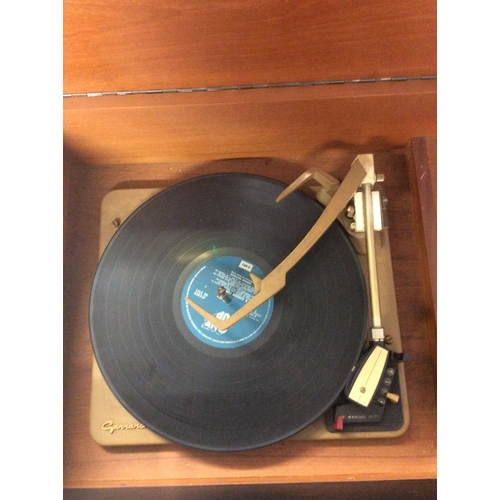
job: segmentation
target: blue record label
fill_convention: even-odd
[[[183,288],[182,297],[187,297],[217,318],[224,320],[232,315],[254,296],[255,292],[250,272],[261,278],[265,277],[263,271],[255,264],[236,256],[219,256],[204,262],[195,269],[188,278]],[[273,312],[274,298],[271,298],[233,326],[226,330],[218,330],[183,300],[182,313],[186,325],[195,337],[208,345],[223,349],[230,349],[239,347],[249,343],[257,338],[268,324]]]

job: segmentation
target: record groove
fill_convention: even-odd
[[[234,295],[247,293],[245,270],[230,275],[219,270],[219,258],[228,263],[233,255],[259,268],[266,274],[280,263],[301,240],[321,214],[322,206],[298,191],[276,204],[275,199],[286,186],[274,180],[248,174],[216,174],[196,178],[173,186],[159,193],[142,205],[121,225],[103,253],[94,278],[90,301],[90,330],[95,356],[104,378],[117,398],[129,412],[147,427],[167,439],[196,448],[221,451],[247,450],[275,443],[298,432],[322,415],[339,395],[365,340],[368,314],[366,287],[358,259],[340,225],[335,223],[300,262],[288,273],[286,287],[275,296],[270,320],[249,343],[232,348],[219,348],[215,342],[193,334],[193,326],[186,320],[182,293],[187,280],[196,281],[207,269],[228,282],[237,284]],[[209,301],[215,286],[205,286]]]

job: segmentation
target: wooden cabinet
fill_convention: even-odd
[[[187,1],[133,0],[126,2],[64,0],[65,317],[64,350],[64,485],[67,498],[184,498],[213,498],[221,494],[243,498],[250,495],[293,494],[295,498],[319,498],[335,493],[340,498],[373,498],[374,494],[392,498],[425,498],[436,494],[435,303],[433,299],[435,256],[433,193],[417,174],[423,167],[431,180],[436,174],[436,6],[434,1],[225,1]],[[114,188],[167,186],[203,173],[233,171],[258,173],[289,183],[311,165],[318,165],[341,178],[357,153],[374,153],[389,197],[390,233],[396,291],[404,349],[413,356],[406,369],[411,422],[408,432],[396,439],[329,442],[288,441],[253,452],[221,454],[191,450],[178,445],[107,450],[94,442],[88,432],[92,354],[88,323],[88,297],[98,258],[100,204],[104,195]]]

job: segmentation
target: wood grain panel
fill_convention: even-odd
[[[405,368],[411,419],[409,430],[402,436],[394,439],[330,442],[311,442],[287,441],[258,450],[238,453],[218,453],[187,449],[178,445],[107,450],[93,442],[89,432],[89,411],[92,353],[88,325],[88,298],[98,259],[99,219],[101,198],[110,190],[117,187],[146,187],[172,184],[204,173],[234,171],[255,173],[289,182],[305,169],[312,160],[308,157],[303,162],[287,159],[253,158],[202,163],[182,163],[107,165],[90,165],[67,149],[66,155],[71,164],[69,184],[70,189],[64,271],[65,288],[64,371],[64,486],[83,499],[85,491],[77,492],[78,488],[104,489],[124,486],[145,488],[173,486],[326,483],[358,482],[355,491],[361,492],[363,481],[393,480],[398,482],[406,480],[436,480],[436,393],[428,344],[425,317],[422,313],[424,301],[422,286],[418,277],[419,256],[411,206],[414,195],[409,184],[404,150],[398,150],[376,153],[375,160],[379,172],[385,174],[384,187],[389,198],[390,233],[395,283],[403,345],[412,358]],[[321,167],[340,177],[355,156],[355,151],[336,151],[328,158],[323,158]],[[328,491],[312,485],[310,491]],[[418,498],[418,492],[414,492],[407,498]]]
[[[119,2],[98,0],[64,0],[64,92],[68,93],[234,85],[430,75],[436,75],[436,0],[318,0],[314,1],[276,0],[257,1],[253,0],[184,0],[128,0]]]
[[[409,178],[415,195],[413,208],[417,224],[415,228],[419,243],[419,249],[421,253],[422,277],[426,301],[426,315],[428,323],[429,341],[431,353],[433,360],[435,374],[437,378],[437,143],[436,139],[413,138],[408,145],[407,154],[409,166]]]
[[[85,161],[92,164],[156,163],[178,161],[199,161],[219,158],[268,156],[283,157],[301,157],[332,148],[364,150],[369,152],[401,147],[413,136],[436,136],[436,81],[416,81],[335,85],[331,86],[165,94],[70,98],[64,99],[64,139],[66,144],[79,151]]]

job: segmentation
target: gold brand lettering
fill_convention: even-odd
[[[130,430],[145,429],[146,427],[142,424],[138,423],[132,424],[114,424],[113,421],[109,420],[109,421],[104,422],[101,427],[104,431],[108,431],[111,435],[115,431],[126,430]]]

